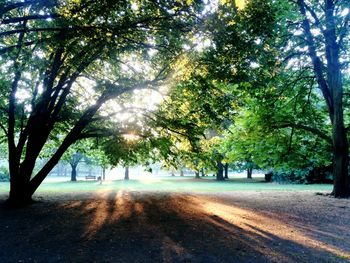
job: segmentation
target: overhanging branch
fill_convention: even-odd
[[[278,128],[276,129],[285,128],[293,128],[307,131],[312,133],[316,135],[324,140],[331,145],[333,144],[332,138],[322,131],[316,128],[308,126],[303,124],[293,123],[278,123],[280,124],[275,124],[271,126],[274,128]]]

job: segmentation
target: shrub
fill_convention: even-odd
[[[310,166],[302,169],[296,169],[292,170],[288,169],[283,169],[273,172],[272,178],[273,182],[284,183],[311,184],[316,183],[320,184],[325,183],[332,183],[332,166],[326,166],[316,167]]]

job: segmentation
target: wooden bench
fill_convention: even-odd
[[[96,180],[96,176],[92,175],[88,175],[84,177],[86,178],[84,179],[89,180],[89,179],[92,180]]]

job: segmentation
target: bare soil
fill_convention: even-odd
[[[67,195],[59,194],[42,196],[43,200],[29,207],[15,210],[0,209],[0,262],[143,262],[196,262],[200,263],[233,262],[350,262],[350,199],[336,199],[305,191],[281,192],[252,191],[211,194],[132,192],[119,191],[119,192],[84,193],[77,195]],[[4,200],[6,196],[0,196],[0,201]]]

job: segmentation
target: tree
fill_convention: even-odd
[[[270,102],[270,109],[266,119],[272,128],[289,132],[290,141],[294,140],[302,134],[309,133],[306,137],[316,136],[332,144],[334,185],[333,194],[338,197],[348,196],[350,192],[348,170],[348,144],[344,120],[343,97],[344,93],[343,88],[344,70],[348,59],[346,51],[349,47],[349,11],[347,1],[339,1],[327,0],[322,1],[304,0],[297,0],[267,1],[256,0],[247,2],[245,9],[238,10],[234,2],[223,3],[208,24],[211,29],[213,46],[207,54],[209,76],[231,86],[239,106],[247,102],[245,96],[259,98],[261,103],[267,106]],[[292,92],[292,96],[306,96],[308,102],[300,107],[286,107],[290,110],[287,121],[274,119],[275,123],[268,121],[276,102],[289,95],[284,90],[291,91],[290,86],[304,89],[298,93]],[[309,122],[302,123],[307,119],[300,114],[313,98],[317,102],[312,104],[317,115],[307,115]],[[324,101],[319,101],[320,93],[313,90],[316,86],[321,92]],[[323,111],[325,106],[328,113],[328,121],[325,121]],[[249,101],[247,107],[257,107]],[[241,96],[236,92],[242,90]],[[289,74],[292,78],[285,78]],[[274,96],[269,99],[268,94]],[[288,97],[293,101],[293,97]],[[278,79],[282,82],[277,83]]]
[[[217,180],[224,180],[222,162],[223,158],[210,144],[210,139],[219,134],[225,125],[225,121],[229,118],[230,100],[229,94],[226,94],[216,80],[212,80],[206,73],[207,67],[201,53],[197,54],[194,51],[189,57],[190,64],[184,62],[187,69],[186,74],[180,82],[172,89],[155,114],[152,126],[155,130],[159,130],[162,135],[170,138],[169,141],[174,145],[173,150],[170,155],[177,155],[176,159],[181,160],[190,168],[195,172],[195,178],[200,178],[200,173],[201,169],[212,170],[217,170]]]
[[[225,179],[229,179],[228,175],[229,169],[229,163],[225,163],[224,168],[224,177]]]
[[[68,163],[71,167],[71,181],[77,181],[77,167],[79,163],[85,159],[87,159],[87,155],[92,156],[93,156],[93,152],[90,151],[93,146],[92,142],[87,140],[80,140],[69,148],[64,154],[62,157],[62,160]]]
[[[290,103],[290,97],[286,97],[286,101],[279,100],[274,111],[273,111],[263,103],[256,104],[251,101],[249,105],[252,111],[242,109],[241,113],[235,118],[235,122],[226,133],[219,147],[220,151],[224,152],[226,157],[234,168],[238,170],[247,170],[247,176],[249,173],[248,169],[257,167],[267,170],[273,170],[277,173],[282,172],[289,172],[290,174],[298,170],[307,172],[315,168],[329,165],[331,158],[331,152],[330,143],[326,140],[307,131],[283,127],[284,128],[278,128],[273,125],[283,120],[284,122],[289,121],[291,116],[295,116],[294,111],[288,108],[291,104],[293,109],[296,102]],[[317,117],[315,115],[311,116],[311,112],[304,111],[304,115],[305,119]],[[302,99],[298,104],[299,111],[304,104]],[[298,118],[300,123],[304,118]]]
[[[75,152],[68,161],[71,166],[72,169],[71,174],[71,181],[77,181],[77,167],[80,162],[83,158],[83,154],[79,152]]]
[[[7,125],[1,125],[8,139],[9,157],[11,181],[9,203],[21,205],[30,202],[31,196],[68,148],[78,140],[99,135],[100,131],[96,123],[101,119],[94,117],[106,102],[133,90],[143,88],[149,88],[163,80],[167,72],[164,63],[172,60],[178,53],[185,33],[191,30],[191,24],[197,19],[189,14],[201,5],[191,1],[187,3],[161,1],[157,4],[152,1],[123,1],[109,0],[104,2],[56,1],[36,1],[2,2],[0,10],[1,27],[0,40],[1,69],[8,74],[1,74],[2,95],[8,98],[8,109],[2,118],[7,120]],[[147,72],[148,76],[122,71],[121,66],[131,53],[149,60],[154,69]],[[32,174],[35,164],[47,141],[56,137],[60,139],[59,147],[38,173]],[[151,56],[148,50],[155,50],[156,54]]]
[[[316,1],[311,1],[299,0],[295,2],[299,9],[301,26],[304,39],[303,45],[308,49],[307,55],[311,60],[311,64],[317,81],[317,85],[321,92],[326,103],[332,128],[333,162],[333,172],[334,184],[333,193],[335,197],[345,197],[350,196],[350,180],[348,172],[349,158],[349,148],[346,130],[344,123],[344,118],[343,99],[344,95],[343,82],[343,71],[341,60],[346,55],[346,51],[349,47],[349,25],[350,15],[348,1],[336,1],[332,0]],[[318,33],[313,33],[316,29]]]
[[[102,176],[101,180],[103,181],[106,180],[106,168],[107,170],[110,166],[110,163],[107,156],[106,155],[101,146],[99,143],[95,142],[93,149],[90,149],[90,152],[88,157],[94,165],[100,166],[102,169]]]
[[[142,138],[135,134],[131,131],[128,133],[114,136],[105,140],[103,144],[102,148],[108,160],[108,163],[112,166],[122,165],[124,168],[124,180],[129,180],[129,167],[138,164],[147,164],[150,157],[149,145],[146,138]]]

